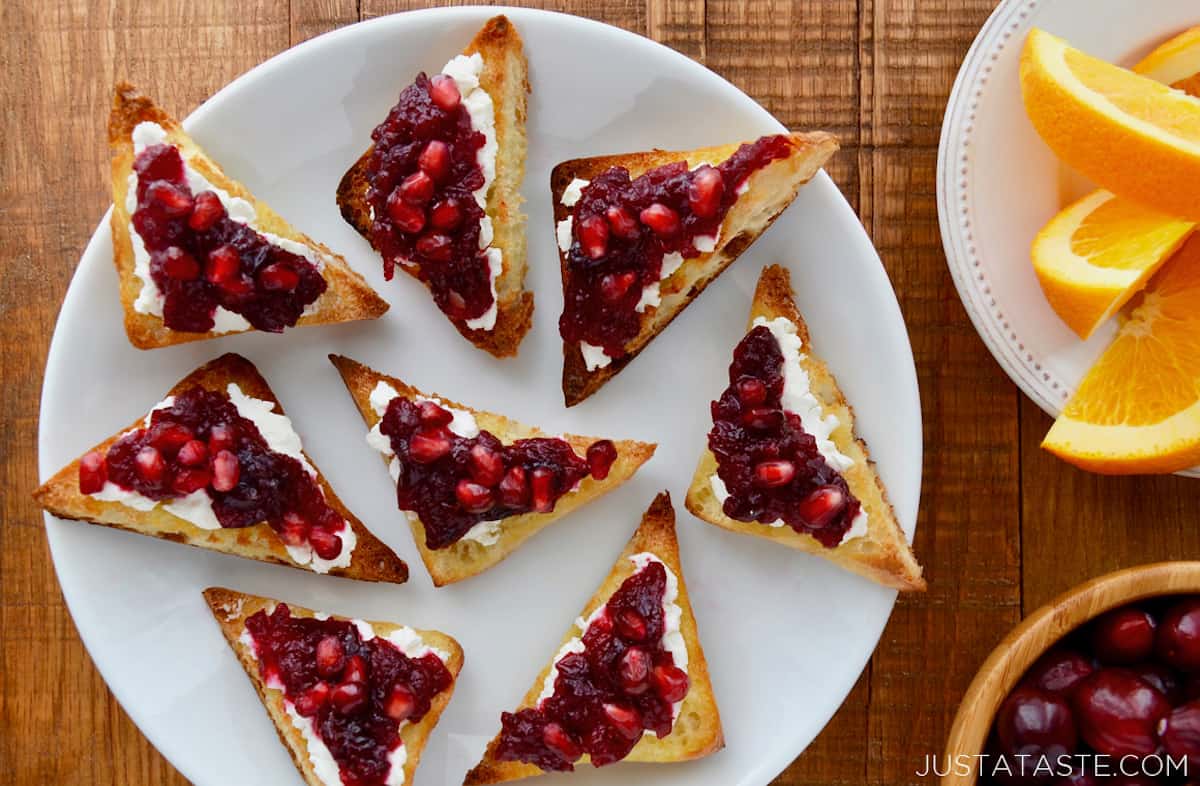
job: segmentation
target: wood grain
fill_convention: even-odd
[[[534,0],[530,5],[592,17],[662,41],[722,74],[795,129],[823,128],[839,134],[844,148],[828,169],[872,235],[899,296],[917,360],[925,421],[925,477],[917,546],[931,588],[926,595],[901,600],[870,665],[825,731],[777,781],[780,786],[911,785],[926,753],[941,752],[952,716],[974,672],[1016,620],[1065,588],[1113,568],[1200,553],[1200,483],[1178,479],[1115,479],[1086,475],[1055,460],[1037,447],[1050,422],[1007,381],[971,328],[947,274],[937,228],[935,189],[936,148],[943,107],[961,59],[995,2],[988,0]],[[18,786],[186,783],[134,729],[90,665],[60,598],[39,517],[27,494],[36,484],[36,430],[41,371],[59,305],[78,256],[107,202],[103,126],[113,78],[128,77],[181,115],[245,70],[293,44],[360,19],[430,5],[426,0],[116,0],[10,0],[0,5],[7,76],[0,86],[4,136],[0,149],[0,244],[9,252],[0,286],[0,479],[0,579],[0,772]]]

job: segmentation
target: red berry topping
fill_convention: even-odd
[[[362,684],[355,682],[344,682],[333,689],[329,699],[335,710],[342,715],[348,716],[356,714],[367,706],[368,695],[366,690]]]
[[[445,231],[453,230],[461,224],[463,219],[463,211],[457,199],[450,197],[435,204],[432,208],[430,214],[430,222],[434,228]]]
[[[99,451],[91,451],[83,456],[80,461],[79,478],[79,489],[82,494],[95,494],[102,490],[105,484],[107,477],[104,455]]]
[[[315,653],[317,670],[320,675],[327,678],[331,678],[339,675],[345,666],[345,655],[342,642],[337,636],[329,635],[318,642]]]
[[[1065,695],[1069,695],[1078,684],[1095,670],[1091,662],[1076,652],[1060,649],[1052,649],[1043,655],[1030,669],[1025,678],[1025,683],[1049,692]]]
[[[406,685],[398,683],[393,687],[384,707],[384,711],[386,715],[396,721],[403,721],[408,719],[413,715],[416,708],[416,697],[411,688]]]
[[[605,256],[608,246],[609,226],[607,221],[599,216],[589,216],[578,223],[578,235],[580,243],[584,251],[591,259],[596,260]]]
[[[135,461],[138,474],[144,480],[150,483],[158,483],[162,479],[166,465],[160,451],[151,445],[146,445],[137,453]]]
[[[212,191],[205,191],[195,196],[193,211],[188,221],[189,228],[199,232],[207,231],[217,224],[227,214],[217,194]]]
[[[304,717],[314,717],[323,705],[328,701],[331,689],[327,683],[320,681],[296,698],[293,704],[298,714]]]
[[[182,465],[188,467],[198,467],[206,464],[208,460],[208,446],[204,441],[196,439],[191,439],[180,448],[176,456],[176,460]]]
[[[1002,753],[1012,756],[1026,754],[1032,757],[1046,756],[1052,761],[1057,761],[1058,757],[1073,754],[1078,742],[1077,727],[1070,707],[1061,696],[1034,688],[1020,688],[1005,700],[997,713],[995,725]]]
[[[542,467],[538,467],[532,471],[530,476],[532,493],[531,502],[533,510],[537,512],[548,512],[553,510],[555,499],[555,476],[552,470]]]
[[[455,80],[447,75],[439,74],[430,79],[430,96],[435,104],[445,112],[450,112],[457,108],[461,102],[461,95]]]
[[[847,503],[846,495],[836,486],[821,486],[811,492],[798,504],[797,513],[807,524],[811,529],[822,529],[827,526],[839,516],[845,508]]]
[[[622,609],[613,618],[615,629],[619,635],[628,640],[636,642],[643,641],[647,635],[647,626],[646,621],[642,616],[632,609]]]
[[[347,662],[343,676],[343,683],[352,683],[365,684],[367,680],[366,663],[361,655],[353,655]]]
[[[1152,754],[1157,748],[1156,730],[1158,722],[1170,709],[1167,699],[1147,683],[1128,670],[1117,668],[1104,668],[1091,675],[1079,684],[1072,695],[1072,704],[1081,737],[1097,752],[1113,756],[1144,756]]]
[[[228,450],[221,450],[212,457],[212,487],[219,492],[228,492],[233,490],[238,484],[241,469],[238,457],[232,452]]]
[[[619,677],[622,688],[632,695],[639,695],[645,692],[649,686],[649,682],[652,666],[650,655],[643,649],[639,647],[629,647],[619,661]]]
[[[494,487],[501,481],[505,474],[505,468],[502,456],[495,450],[483,444],[477,444],[472,446],[468,453],[472,478],[479,484],[488,488]]]
[[[736,383],[737,396],[743,405],[753,408],[762,405],[767,400],[767,389],[762,381],[754,377],[744,377]]]
[[[217,424],[210,429],[210,433],[208,447],[210,453],[215,453],[221,450],[233,450],[236,444],[237,434],[236,427],[230,424]]]
[[[450,148],[445,142],[438,140],[432,140],[425,147],[418,159],[418,166],[420,170],[428,174],[436,181],[442,181],[450,171]]]
[[[324,528],[314,527],[309,533],[309,541],[316,555],[323,560],[334,560],[341,554],[343,545],[342,540],[340,536]]]
[[[689,189],[688,196],[689,206],[696,215],[705,218],[709,218],[716,215],[721,206],[721,200],[724,190],[724,180],[719,170],[709,165],[702,165],[695,170]]]
[[[413,460],[422,463],[431,463],[441,458],[449,453],[451,447],[450,440],[440,431],[420,431],[413,435],[409,443],[409,453]]]
[[[641,222],[652,229],[658,235],[662,237],[669,237],[676,234],[680,228],[680,218],[677,212],[664,204],[656,202],[641,211],[640,216]]]
[[[162,270],[170,278],[181,281],[191,281],[199,278],[201,270],[199,262],[191,254],[176,246],[170,246],[162,253]]]
[[[258,281],[264,290],[273,291],[289,292],[296,289],[300,283],[300,276],[294,269],[283,263],[276,263],[264,267],[257,273]]]
[[[630,239],[637,237],[641,232],[637,221],[626,208],[619,206],[609,206],[604,212],[613,234],[621,238]]]
[[[686,672],[673,665],[659,665],[654,668],[652,674],[652,680],[655,690],[667,703],[681,702],[688,692],[690,682]]]
[[[755,483],[761,487],[768,488],[783,486],[791,482],[795,476],[796,472],[795,464],[786,460],[768,460],[756,465],[754,471]]]
[[[521,508],[527,504],[530,492],[525,470],[519,466],[510,467],[499,485],[498,490],[501,503],[510,508]]]
[[[174,184],[166,180],[159,180],[151,183],[146,190],[146,199],[158,205],[165,215],[171,218],[176,218],[191,214],[193,207],[193,200],[190,194]]]
[[[293,512],[284,515],[283,526],[279,531],[279,535],[282,541],[289,546],[300,547],[309,543],[309,538],[312,528],[310,523],[300,515]]]
[[[431,428],[438,428],[449,425],[453,420],[453,413],[435,403],[429,400],[424,400],[419,403],[419,415],[422,425]]]
[[[391,195],[387,201],[387,212],[393,223],[402,231],[414,234],[418,233],[424,228],[426,221],[426,215],[424,209],[419,206],[408,203],[403,198],[399,187]]]
[[[636,709],[623,704],[609,703],[603,703],[602,708],[609,723],[615,729],[623,736],[629,739],[635,739],[641,737],[643,733],[643,719]]]
[[[228,243],[217,247],[209,252],[206,273],[206,277],[209,282],[218,284],[232,280],[240,274],[241,258],[236,248]]]
[[[741,423],[748,428],[757,431],[771,431],[778,430],[784,422],[784,412],[779,408],[763,406],[747,409],[741,418]]]
[[[1157,732],[1166,754],[1176,761],[1186,759],[1188,770],[1192,772],[1200,771],[1200,702],[1190,702],[1172,710],[1160,721]]]
[[[607,274],[600,281],[599,289],[602,298],[606,301],[612,303],[620,301],[637,281],[637,274],[631,271],[620,273]]]
[[[597,480],[603,480],[607,478],[611,468],[618,455],[615,445],[611,440],[597,440],[590,445],[587,451],[587,460],[592,477]]]
[[[494,504],[494,500],[491,490],[487,487],[463,478],[456,486],[456,496],[460,505],[467,511],[471,513],[481,513],[490,510]]]
[[[415,247],[419,254],[433,261],[449,262],[453,253],[453,241],[449,236],[439,233],[429,233],[419,238]]]
[[[1158,657],[1174,668],[1184,672],[1200,671],[1200,598],[1192,598],[1181,601],[1172,607],[1162,616],[1156,637],[1155,649]]]
[[[568,762],[574,762],[583,753],[580,747],[558,723],[548,723],[543,730],[543,738],[546,745]]]
[[[1099,617],[1092,623],[1091,640],[1093,651],[1098,660],[1107,665],[1127,665],[1141,661],[1150,656],[1155,640],[1156,622],[1145,610],[1130,607],[1126,607],[1111,611]]]
[[[419,170],[404,179],[397,189],[401,199],[409,204],[418,205],[424,205],[432,199],[436,187],[433,178],[426,172]]]

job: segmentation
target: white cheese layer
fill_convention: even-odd
[[[483,185],[474,192],[475,201],[486,213],[481,219],[479,247],[486,252],[493,303],[483,314],[465,322],[467,328],[475,330],[493,330],[498,313],[496,283],[504,268],[501,249],[490,247],[494,233],[491,217],[486,215],[488,195],[495,180],[498,150],[494,102],[491,96],[479,83],[483,68],[483,58],[478,52],[469,56],[459,55],[450,60],[442,70],[443,74],[454,79],[473,129],[484,136],[484,145],[477,151],[477,163],[483,175]]]
[[[273,245],[304,258],[321,271],[325,265],[325,259],[305,244],[264,231],[255,225],[256,212],[252,203],[215,186],[184,158],[186,183],[194,196],[204,191],[211,191],[216,194],[231,219],[248,225]],[[154,281],[150,272],[150,254],[131,221],[128,229],[134,256],[134,274],[143,284],[133,306],[136,312],[162,317],[165,295]],[[135,127],[131,136],[135,157],[147,147],[159,144],[172,144],[165,129],[152,121],[143,121]],[[218,305],[214,314],[214,325],[210,333],[224,333],[248,330],[252,327],[243,316]],[[137,208],[138,175],[131,171],[128,180],[125,208],[131,218]],[[305,316],[315,311],[319,299],[304,309]]]
[[[784,410],[794,413],[800,418],[803,430],[815,438],[818,451],[830,467],[839,472],[844,472],[854,465],[853,459],[841,453],[830,437],[841,424],[835,414],[825,415],[820,402],[812,392],[810,379],[801,362],[804,357],[802,342],[794,323],[784,317],[768,320],[760,316],[754,320],[753,327],[765,326],[769,329],[779,345],[784,361],[784,389],[781,402]],[[840,543],[866,535],[868,530],[868,515],[861,507]],[[724,482],[714,473],[709,480],[717,500],[723,503],[730,496]],[[785,522],[777,520],[768,524],[773,527],[785,526]]]
[[[271,451],[292,457],[315,479],[318,473],[302,453],[302,443],[289,418],[285,415],[274,412],[275,403],[246,395],[236,383],[231,383],[226,387],[230,401],[237,408],[239,415],[254,423]],[[103,488],[90,496],[101,501],[116,502],[139,511],[149,511],[161,505],[162,509],[202,529],[213,530],[221,528],[213,509],[212,500],[205,488],[195,491],[181,498],[160,503],[133,490],[127,490],[107,480]],[[290,557],[299,564],[307,565],[319,573],[327,573],[330,569],[346,567],[350,564],[358,536],[346,521],[343,529],[337,533],[342,540],[342,550],[334,560],[323,560],[308,545],[296,546],[285,545]],[[152,412],[170,407],[175,397],[168,397],[151,408],[144,421],[146,427],[150,426]]]
[[[675,667],[688,672],[688,651],[681,629],[682,609],[677,603],[679,590],[678,579],[668,565],[651,552],[641,552],[628,558],[635,566],[634,576],[644,570],[652,563],[661,564],[666,574],[666,584],[663,599],[663,610],[664,628],[660,646],[672,655]],[[558,675],[558,663],[568,654],[585,652],[582,637],[592,623],[606,612],[607,603],[598,608],[586,619],[579,617],[575,623],[579,633],[564,644],[556,656],[544,682],[537,701],[538,706],[553,694]],[[677,719],[683,700],[672,706],[672,719]]]

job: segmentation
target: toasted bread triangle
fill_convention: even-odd
[[[533,535],[577,509],[624,483],[654,454],[656,445],[629,440],[613,441],[619,454],[607,477],[601,482],[589,477],[580,482],[579,490],[562,496],[551,513],[529,513],[504,519],[500,529],[499,541],[489,546],[463,539],[446,548],[434,550],[426,547],[424,525],[415,515],[409,519],[415,542],[436,586],[441,586],[471,577],[500,562]],[[525,438],[554,436],[497,414],[474,409],[443,397],[425,393],[395,377],[385,375],[346,357],[331,354],[330,359],[339,371],[369,430],[382,419],[370,404],[370,394],[379,382],[385,382],[408,398],[423,397],[436,398],[452,408],[470,411],[482,430],[487,430],[506,443]],[[598,437],[563,435],[564,439],[581,455]]]
[[[806,350],[801,363],[809,375],[813,390],[826,415],[834,414],[842,425],[830,435],[839,450],[855,462],[843,475],[852,493],[859,499],[868,515],[868,531],[865,536],[848,540],[833,548],[826,548],[808,534],[800,534],[788,526],[772,527],[756,522],[743,522],[727,517],[709,482],[717,468],[715,456],[707,448],[703,453],[685,502],[689,511],[705,521],[733,531],[765,538],[790,547],[826,558],[842,567],[887,586],[906,591],[924,590],[926,585],[919,565],[896,518],[891,504],[864,442],[856,436],[853,411],[824,362],[813,353],[808,329],[796,307],[788,272],[780,266],[770,266],[762,270],[749,319],[750,326],[757,317],[772,319],[783,316],[794,324]]]
[[[295,765],[309,786],[327,786],[314,770],[306,739],[288,715],[283,691],[267,686],[256,656],[241,638],[247,618],[261,610],[271,613],[279,601],[218,587],[204,589],[204,597],[226,640],[253,684],[281,740],[291,756]],[[400,731],[401,740],[406,749],[403,784],[410,784],[427,740],[452,696],[463,664],[463,651],[457,641],[444,633],[428,630],[417,630],[416,632],[427,645],[450,655],[445,664],[454,679],[448,689],[433,698],[429,712],[417,723],[406,724]],[[388,622],[370,622],[378,634],[387,635],[402,626]],[[287,604],[294,616],[313,617],[317,612],[292,604]]]
[[[625,366],[773,223],[795,198],[801,186],[810,181],[838,148],[837,140],[826,132],[790,134],[794,149],[787,158],[776,160],[749,176],[747,187],[723,220],[716,249],[685,260],[678,270],[660,284],[661,305],[647,308],[641,319],[640,332],[626,346],[626,355],[589,372],[578,344],[564,342],[563,389],[566,406],[573,406],[594,393]],[[691,169],[705,163],[715,165],[730,157],[740,145],[734,144],[684,151],[653,151],[569,160],[555,166],[550,178],[556,227],[572,210],[561,203],[564,191],[575,178],[589,180],[613,166],[625,167],[633,178],[668,163],[685,160]],[[560,265],[565,289],[570,274],[567,253],[559,247]]]
[[[641,552],[651,552],[665,563],[677,577],[679,586],[677,602],[682,609],[681,630],[688,652],[688,673],[690,685],[671,733],[661,739],[652,734],[645,735],[623,761],[650,763],[679,762],[704,757],[725,747],[722,726],[681,565],[675,527],[675,515],[668,492],[662,492],[654,500],[644,515],[638,528],[615,563],[610,573],[583,609],[579,617],[586,619],[606,602],[635,569],[629,558]],[[479,786],[498,783],[544,774],[538,766],[521,762],[499,760],[494,757],[501,737],[497,734],[490,743],[482,759],[466,776],[463,786]],[[555,662],[553,657],[536,678],[517,710],[536,706],[546,679]],[[576,626],[572,625],[564,636],[559,648],[579,634]],[[588,761],[586,754],[575,766]]]
[[[166,327],[161,316],[137,312],[134,307],[143,283],[135,274],[130,219],[126,204],[129,177],[134,160],[132,132],[139,123],[148,121],[156,123],[165,129],[171,143],[178,147],[186,162],[216,186],[251,203],[256,211],[255,228],[306,245],[324,262],[323,274],[328,288],[312,306],[313,311],[299,318],[296,326],[326,324],[377,318],[387,311],[388,305],[342,257],[295,229],[265,203],[257,199],[242,184],[229,178],[183,129],[176,120],[128,83],[118,82],[108,128],[109,145],[112,158],[112,187],[114,203],[111,215],[114,261],[120,280],[120,295],[125,314],[126,331],[132,344],[143,350],[222,336],[230,333],[195,333],[172,330]]]
[[[274,531],[265,523],[238,529],[203,529],[166,511],[161,505],[145,512],[114,501],[101,501],[79,491],[80,459],[75,459],[34,492],[34,499],[47,511],[58,517],[111,527],[243,557],[310,570],[309,566],[295,561]],[[356,543],[349,566],[331,569],[330,574],[361,580],[404,583],[408,576],[407,565],[371,533],[341,502],[319,469],[316,478],[330,506],[342,516],[355,533]],[[229,383],[235,383],[249,396],[274,403],[278,414],[284,414],[282,406],[253,363],[231,352],[198,368],[174,386],[166,395],[175,395],[197,385],[225,395]],[[129,426],[90,450],[106,451],[124,432],[144,426],[143,418],[138,418]]]
[[[496,282],[497,318],[493,330],[470,329],[464,320],[447,317],[461,334],[478,347],[497,357],[514,356],[531,325],[534,302],[533,294],[524,289],[526,266],[525,217],[520,210],[523,199],[520,190],[524,175],[527,142],[525,128],[527,96],[529,92],[528,68],[519,34],[507,17],[500,15],[489,20],[462,52],[466,55],[479,53],[485,62],[479,85],[492,96],[495,107],[497,144],[496,177],[487,199],[486,214],[492,218],[494,233],[492,246],[501,250],[503,257],[503,270]],[[373,149],[372,145],[346,173],[339,184],[336,198],[343,218],[369,242],[372,221],[371,207],[365,199],[369,183],[367,172]],[[414,272],[401,264],[400,269],[416,277]]]

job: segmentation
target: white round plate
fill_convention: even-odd
[[[777,224],[626,370],[586,403],[566,411],[560,390],[561,346],[557,331],[561,292],[548,186],[550,168],[561,159],[654,147],[688,148],[777,132],[781,126],[749,98],[695,62],[643,38],[573,16],[505,9],[525,40],[531,71],[528,175],[529,285],[538,298],[534,324],[517,360],[497,361],[463,341],[420,286],[403,276],[385,283],[377,255],[338,215],[333,190],[399,92],[422,69],[436,72],[497,9],[463,8],[408,13],[347,27],[281,54],[232,83],[195,112],[185,125],[227,170],[305,231],[342,253],[393,305],[380,321],[237,336],[146,352],[132,349],[123,332],[106,219],[91,239],[66,298],[50,351],[43,393],[39,441],[42,477],[143,413],[189,370],[227,350],[241,352],[257,364],[282,400],[314,460],[350,508],[409,563],[412,579],[404,586],[361,583],[258,563],[103,528],[49,519],[46,527],[63,591],[92,659],[133,720],[183,775],[199,786],[296,784],[299,779],[249,683],[203,604],[200,589],[219,584],[332,612],[444,630],[459,638],[466,651],[466,669],[421,761],[416,783],[457,786],[498,728],[500,712],[514,708],[617,556],[657,490],[669,489],[676,503],[683,562],[724,723],[728,749],[706,759],[676,766],[631,765],[582,771],[558,783],[765,785],[806,747],[839,706],[872,653],[893,604],[895,594],[814,558],[699,523],[681,504],[710,424],[709,401],[723,389],[732,346],[741,338],[757,274],[768,262],[788,264],[817,345],[839,376],[908,534],[914,529],[921,477],[922,435],[916,379],[906,330],[888,279],[862,227],[834,184],[823,174],[805,188]],[[556,430],[659,442],[658,454],[630,483],[544,532],[490,571],[457,585],[434,590],[401,515],[384,464],[365,443],[365,427],[326,355],[335,350],[451,398]]]
[[[1038,27],[1060,36],[1087,53],[1130,67],[1164,40],[1200,22],[1195,0],[1156,0],[1151,4],[1114,0],[1004,0],[992,14],[976,38],[958,74],[944,117],[939,150],[937,186],[940,224],[948,264],[963,303],[981,337],[1010,378],[1049,415],[1056,418],[1079,382],[1116,333],[1112,320],[1084,342],[1057,317],[1043,295],[1030,260],[1030,246],[1037,232],[1063,207],[1093,187],[1061,163],[1040,139],[1024,111],[1019,84],[1020,52],[1029,29]],[[1200,478],[1200,468],[1179,473]]]

